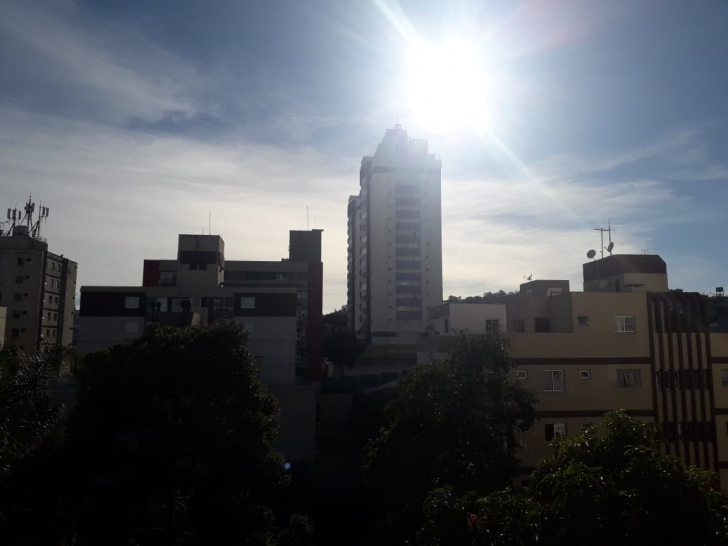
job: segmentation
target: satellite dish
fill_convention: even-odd
[[[606,247],[607,252],[609,252],[611,254],[614,247],[614,242],[610,242],[607,248]]]
[[[592,259],[596,256],[596,250],[592,249],[590,250],[589,250],[587,254],[587,258]]]

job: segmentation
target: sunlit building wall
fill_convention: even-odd
[[[411,139],[399,124],[387,130],[374,155],[363,157],[360,172],[360,194],[349,201],[349,285],[348,304],[351,325],[356,333],[368,343],[398,345],[415,343],[416,337],[424,331],[428,308],[442,303],[441,173],[441,160],[428,151],[428,141],[420,139]]]

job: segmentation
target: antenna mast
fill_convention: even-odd
[[[613,247],[614,247],[611,236],[612,229],[611,228],[611,221],[612,220],[608,219],[608,228],[598,227],[600,228],[594,228],[595,231],[600,231],[601,240],[600,251],[602,260],[604,257],[604,250],[606,249],[611,256]],[[608,247],[604,247],[604,232],[608,232],[608,239],[609,243]]]

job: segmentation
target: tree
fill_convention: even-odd
[[[323,343],[323,356],[338,366],[340,366],[343,376],[343,366],[353,367],[359,354],[364,350],[364,346],[353,333],[343,330],[333,332],[324,338]]]
[[[9,490],[13,498],[2,537],[18,536],[27,542],[49,544],[227,544],[266,545],[275,543],[273,508],[277,494],[288,481],[281,458],[270,450],[278,428],[279,411],[276,401],[259,380],[245,330],[230,321],[209,326],[180,329],[158,326],[148,328],[142,337],[87,356],[78,375],[81,388],[78,403],[68,421],[63,449],[15,474]]]
[[[468,497],[450,501],[449,508],[433,512],[420,536],[422,545],[446,544],[464,544],[481,546],[534,545],[575,546],[585,544],[600,546],[645,546],[662,543],[720,546],[728,545],[728,500],[714,489],[714,475],[697,467],[687,465],[678,458],[661,454],[662,436],[656,425],[631,418],[621,411],[607,414],[602,424],[571,437],[557,437],[552,444],[554,452],[540,461],[532,476],[532,493],[508,489],[490,494],[474,502]],[[443,497],[441,492],[432,491],[431,498]]]
[[[447,360],[416,368],[400,381],[396,397],[386,410],[386,423],[379,435],[367,445],[364,471],[366,476],[379,493],[387,512],[382,533],[390,544],[412,539],[423,521],[423,503],[432,487],[449,485],[459,494],[472,490],[491,492],[504,487],[517,471],[515,430],[519,426],[529,426],[533,419],[533,396],[514,381],[507,340],[499,333],[473,335],[459,334],[455,349]]]
[[[57,382],[64,364],[71,358],[70,349],[62,347],[47,347],[31,356],[26,356],[17,346],[7,346],[0,349],[0,431],[0,476],[9,472],[14,463],[38,449],[59,424],[64,411],[64,407],[51,405],[48,389]]]

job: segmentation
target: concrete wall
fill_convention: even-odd
[[[143,317],[106,317],[80,316],[78,332],[78,351],[82,354],[105,349],[128,339],[140,337],[145,327],[145,321]]]
[[[317,387],[312,384],[304,384],[292,385],[276,384],[269,387],[271,392],[278,399],[281,409],[281,418],[280,431],[276,444],[275,449],[283,454],[285,458],[293,464],[303,461],[314,461],[316,452],[316,421]]]
[[[286,382],[292,383],[295,379],[296,337],[296,317],[267,317],[236,317],[235,321],[242,324],[248,329],[251,347],[258,360],[261,380],[267,384]]]
[[[5,336],[4,336],[7,314],[7,307],[0,307],[0,348],[2,348],[4,344],[5,340]]]

